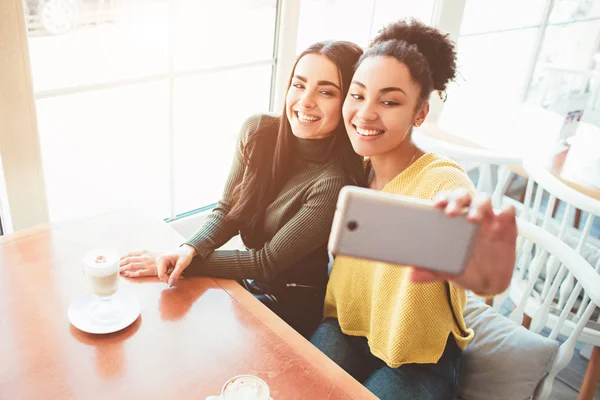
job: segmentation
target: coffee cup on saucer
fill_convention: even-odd
[[[273,400],[270,396],[270,390],[268,384],[260,378],[252,375],[238,375],[228,380],[223,386],[219,396],[210,396],[205,399],[207,400]]]
[[[108,333],[123,329],[135,321],[140,314],[140,305],[136,297],[129,293],[119,290],[119,273],[120,259],[119,255],[114,249],[103,248],[90,251],[84,257],[82,261],[83,274],[86,278],[90,293],[79,297],[71,305],[69,309],[69,318],[72,324],[83,331],[91,333]]]
[[[98,299],[97,303],[90,311],[94,320],[103,323],[108,323],[113,321],[118,318],[121,311],[121,305],[115,300],[113,296],[118,290],[120,258],[117,252],[112,249],[98,249],[89,252],[83,259],[83,272],[86,277],[92,293]]]

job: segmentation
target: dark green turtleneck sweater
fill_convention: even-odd
[[[248,136],[258,130],[269,129],[276,136],[279,125],[277,116],[261,115],[249,118],[243,126],[231,170],[221,200],[209,216],[201,229],[186,242],[197,250],[197,254],[192,263],[185,271],[186,275],[199,275],[235,279],[250,279],[284,286],[289,283],[322,286],[326,285],[328,256],[326,247],[336,206],[338,193],[347,182],[340,168],[332,161],[325,158],[331,138],[317,139],[305,139],[295,138],[300,158],[294,172],[272,203],[267,207],[264,220],[264,231],[266,241],[262,248],[245,250],[215,250],[240,232],[240,227],[225,218],[232,206],[233,189],[243,180],[245,168],[242,155]]]

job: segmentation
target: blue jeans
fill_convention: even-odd
[[[458,393],[462,360],[462,352],[453,338],[449,337],[445,350],[440,360],[435,364],[405,364],[398,368],[391,368],[381,360],[373,355],[370,351],[366,338],[343,335],[337,319],[329,318],[321,323],[312,337],[310,342],[314,345],[373,393],[381,399],[438,400],[454,399]]]

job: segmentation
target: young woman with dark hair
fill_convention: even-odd
[[[355,66],[363,50],[352,42],[328,41],[312,45],[298,57],[288,85],[285,106],[281,116],[259,115],[250,117],[242,127],[231,170],[221,199],[200,230],[177,249],[157,257],[143,252],[135,252],[123,257],[121,271],[124,276],[135,277],[158,275],[160,279],[173,285],[181,274],[211,276],[238,280],[258,298],[303,335],[309,336],[322,318],[323,300],[328,277],[328,255],[326,246],[340,188],[348,184],[364,186],[366,181],[362,160],[353,150],[341,116],[342,104],[346,95]],[[216,250],[237,234],[241,235],[247,251]]]

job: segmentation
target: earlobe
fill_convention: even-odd
[[[429,102],[425,102],[420,108],[416,115],[416,119],[414,123],[414,127],[419,127],[424,121],[429,112],[430,108]]]

